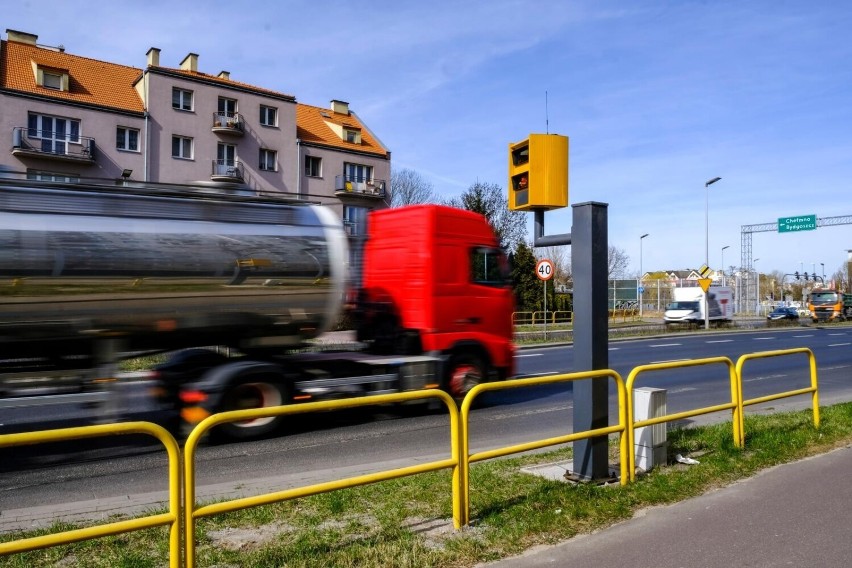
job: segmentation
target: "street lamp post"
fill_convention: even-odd
[[[821,272],[823,283],[824,285],[825,281],[825,272],[824,268],[825,264],[824,263],[820,263],[821,265]]]
[[[726,285],[726,277],[724,261],[724,251],[728,248],[730,248],[730,245],[727,245],[721,248],[721,256],[722,282],[722,286]]]
[[[640,319],[642,318],[643,310],[643,294],[644,290],[643,281],[643,239],[650,235],[646,233],[640,236],[640,261],[639,284],[639,311]]]
[[[705,182],[705,266],[709,266],[709,186],[721,180],[721,177],[715,177]],[[704,293],[705,311],[705,329],[709,331],[709,306],[708,299],[709,293]]]
[[[759,287],[760,283],[760,277],[759,272],[755,267],[756,279],[756,315],[759,315],[760,297],[760,291]],[[757,258],[753,260],[753,263],[756,263],[761,259]]]

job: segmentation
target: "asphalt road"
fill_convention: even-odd
[[[199,495],[203,497],[246,495],[387,469],[449,456],[449,431],[447,415],[427,414],[400,415],[389,408],[379,413],[350,412],[304,418],[292,425],[289,435],[247,443],[202,447],[197,460]],[[30,526],[55,513],[60,503],[77,503],[76,511],[91,514],[129,511],[162,501],[166,485],[166,463],[162,452],[153,447],[117,448],[88,451],[72,463],[65,463],[68,447],[41,458],[46,467],[25,470],[17,468],[0,472],[0,530],[16,523]],[[807,346],[815,351],[819,369],[822,404],[852,399],[852,328],[798,328],[789,330],[702,335],[686,334],[610,343],[610,365],[625,377],[634,366],[658,362],[722,355],[735,358],[744,353]],[[571,431],[573,406],[570,385],[533,388],[490,395],[473,414],[471,433],[473,451],[561,435]],[[674,372],[649,373],[643,385],[667,388],[669,413],[716,404],[729,393],[727,373],[723,368],[702,367]],[[746,369],[746,398],[809,385],[806,357],[797,355],[752,362]],[[525,349],[519,354],[519,371],[526,376],[573,371],[570,345]],[[808,396],[770,404],[771,408],[807,407]],[[718,412],[707,420],[723,420],[729,417]],[[121,456],[128,452],[140,455]]]

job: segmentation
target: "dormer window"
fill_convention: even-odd
[[[39,86],[49,89],[60,91],[69,91],[69,76],[68,72],[64,70],[37,66],[33,63],[34,69],[36,76],[36,81]]]
[[[49,72],[44,72],[43,77],[43,86],[47,88],[58,90],[62,90],[62,75]]]
[[[350,130],[345,130],[346,141],[352,143],[353,143],[357,142],[358,134],[356,131]]]

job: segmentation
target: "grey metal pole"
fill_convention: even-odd
[[[715,177],[705,182],[705,266],[709,266],[709,186],[721,180],[721,177]],[[709,329],[709,305],[708,298],[709,294],[705,292],[704,297],[705,329]]]
[[[608,369],[608,297],[607,262],[608,246],[607,223],[607,204],[590,202],[573,205],[572,250],[572,265],[574,280],[574,369],[578,371]],[[574,398],[573,431],[577,432],[603,428],[609,424],[608,411],[609,378],[604,378],[576,381],[573,387]],[[607,435],[575,442],[572,474],[580,480],[591,481],[609,478]]]

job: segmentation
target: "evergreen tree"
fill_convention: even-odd
[[[536,259],[529,245],[520,242],[511,258],[511,272],[516,300],[516,310],[529,312],[541,310],[543,305],[543,287],[541,282],[535,274]]]

